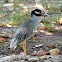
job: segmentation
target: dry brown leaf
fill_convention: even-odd
[[[48,45],[48,47],[52,48],[56,48],[55,47],[54,45]]]
[[[38,56],[42,56],[46,55],[46,52],[42,50],[36,55]]]
[[[42,23],[40,23],[38,29],[41,30],[45,30],[46,28],[46,26]]]
[[[38,30],[38,31],[43,33],[47,35],[53,35],[53,33],[42,30]]]
[[[56,49],[53,49],[49,50],[50,54],[53,55],[58,55],[60,52],[60,50]]]
[[[0,42],[2,42],[4,39],[5,38],[0,38]]]

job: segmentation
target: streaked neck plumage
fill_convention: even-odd
[[[33,15],[31,19],[32,20],[34,25],[34,27],[35,31],[38,26],[39,24],[39,17],[38,17],[34,15]]]

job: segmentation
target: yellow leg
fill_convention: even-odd
[[[26,39],[25,41],[24,39],[23,44],[24,55],[26,55]]]

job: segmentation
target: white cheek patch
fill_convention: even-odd
[[[40,13],[35,11],[36,14],[40,14]]]

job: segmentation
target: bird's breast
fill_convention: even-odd
[[[38,20],[37,22],[35,22],[33,26],[34,26],[34,30],[36,30],[39,24]]]

